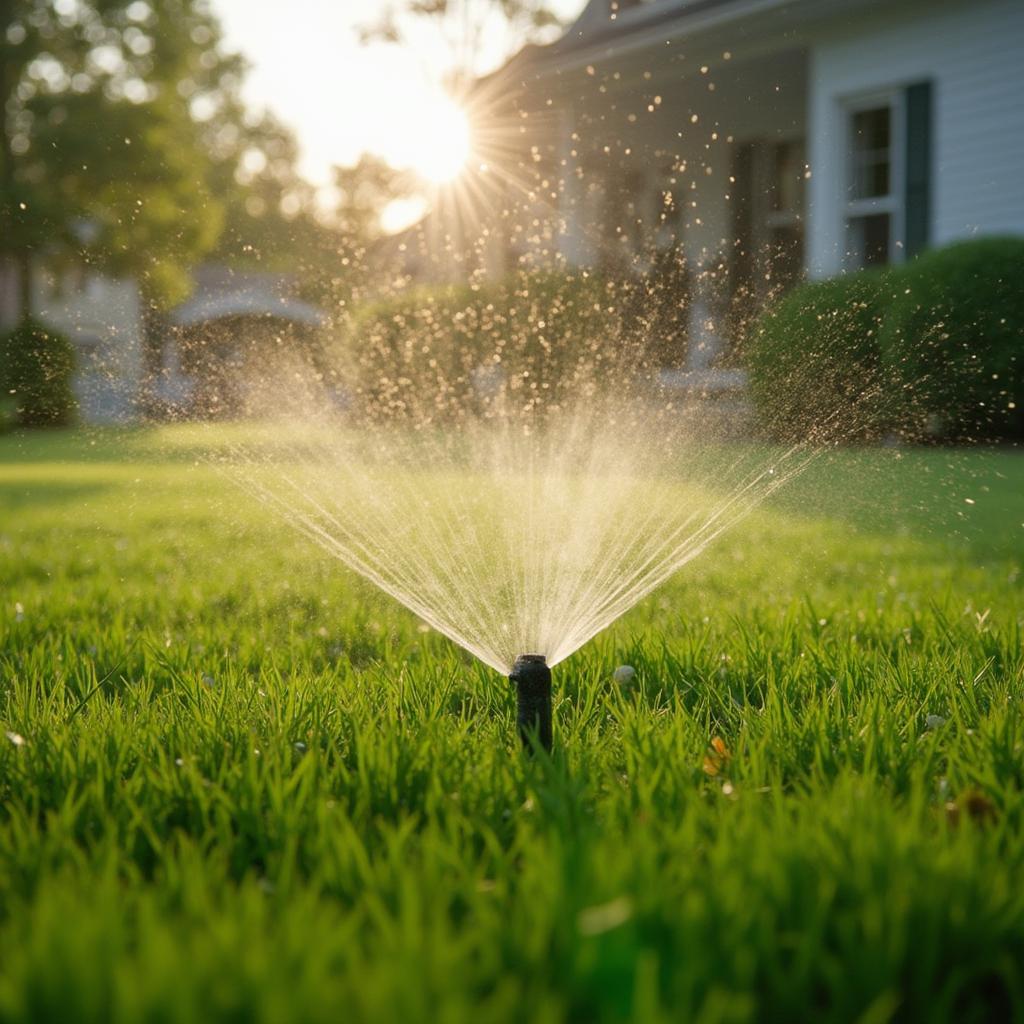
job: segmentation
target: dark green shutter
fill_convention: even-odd
[[[905,174],[905,250],[908,260],[925,249],[930,241],[932,155],[932,82],[926,81],[908,86],[905,91],[906,133]]]

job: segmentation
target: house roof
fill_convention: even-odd
[[[743,35],[788,34],[801,25],[827,18],[837,13],[870,6],[882,6],[892,0],[655,0],[634,6],[612,8],[610,0],[590,0],[577,19],[558,40],[544,46],[527,46],[490,77],[505,81],[518,76],[521,82],[542,79],[607,58],[666,44],[670,41],[695,38],[722,28],[731,30],[735,23],[745,22]]]
[[[748,0],[660,0],[635,7],[625,7],[619,3],[620,10],[612,11],[607,0],[591,0],[574,24],[549,48],[553,52],[562,53],[614,40],[621,40],[630,35],[673,23],[681,22],[712,10],[734,8],[740,13],[751,6]]]
[[[238,271],[218,266],[204,266],[196,272],[196,288],[191,298],[174,309],[170,315],[171,323],[179,327],[194,327],[200,324],[239,316],[282,320],[306,326],[322,326],[326,320],[326,313],[314,306],[289,295],[291,281],[286,275]]]

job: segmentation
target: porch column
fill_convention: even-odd
[[[688,337],[689,341],[685,371],[689,373],[705,373],[711,369],[715,361],[726,349],[726,340],[720,332],[723,328],[721,302],[716,290],[715,271],[704,261],[697,269],[691,280],[691,294],[688,321]]]

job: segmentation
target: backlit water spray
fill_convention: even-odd
[[[519,729],[550,746],[550,670],[676,572],[824,450],[821,442],[784,447],[725,439],[713,420],[728,420],[707,401],[684,404],[660,391],[634,348],[616,339],[589,347],[565,369],[554,362],[552,349],[529,348],[526,331],[501,342],[499,362],[478,347],[457,352],[443,373],[427,360],[427,373],[414,360],[435,350],[444,327],[433,339],[412,338],[404,371],[381,366],[371,350],[337,375],[348,398],[341,409],[327,396],[320,373],[285,388],[263,380],[264,406],[278,411],[247,431],[245,441],[220,449],[219,460],[238,484],[341,562],[357,571],[481,661],[512,678],[519,690]],[[282,373],[273,379],[295,381],[303,375]]]

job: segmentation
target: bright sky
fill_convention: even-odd
[[[376,22],[386,5],[380,0],[213,0],[213,8],[222,21],[228,46],[242,52],[252,64],[245,98],[255,107],[268,107],[296,132],[302,151],[302,171],[315,184],[326,184],[332,164],[353,163],[364,149],[376,152],[397,166],[411,166],[437,180],[452,176],[465,143],[465,127],[445,99],[439,83],[447,51],[432,31],[408,46],[383,45],[360,46],[357,27]],[[572,17],[583,5],[583,0],[552,0],[552,7],[564,17]],[[495,0],[468,0],[485,6]]]

